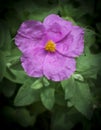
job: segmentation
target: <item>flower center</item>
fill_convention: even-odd
[[[45,48],[45,50],[51,52],[55,52],[56,48],[56,44],[51,40],[50,40],[46,43]]]

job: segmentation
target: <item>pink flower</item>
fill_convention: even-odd
[[[26,21],[21,25],[15,38],[15,42],[18,47],[22,52],[21,62],[24,69],[27,74],[32,77],[40,77],[44,76],[51,80],[56,81],[60,81],[66,79],[67,79],[73,74],[76,69],[76,64],[75,57],[77,57],[83,53],[84,45],[84,31],[81,27],[72,25],[72,23],[63,19],[57,15],[55,14],[51,14],[44,19],[43,23],[38,21],[30,20]]]

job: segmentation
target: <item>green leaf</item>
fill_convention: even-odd
[[[47,109],[51,110],[55,102],[55,89],[53,88],[45,88],[41,93],[41,100],[43,104]]]
[[[18,83],[23,84],[26,80],[30,78],[30,76],[29,78],[23,70],[21,71],[11,69],[7,68],[6,67],[6,71],[4,76],[11,81],[15,83]]]
[[[77,74],[75,73],[71,76],[73,76],[73,78],[80,81],[84,81],[84,79],[82,75],[81,74]]]
[[[61,17],[64,19],[68,21],[70,21],[74,24],[72,25],[77,25],[77,24],[73,19],[73,18],[69,16],[64,16],[66,17]]]
[[[15,98],[14,102],[15,106],[22,106],[29,105],[35,102],[40,100],[40,89],[36,90],[31,88],[32,83],[33,85],[34,80],[28,79],[30,80],[27,80],[24,84],[19,90]]]
[[[55,93],[55,104],[57,104],[61,106],[66,106],[66,100],[64,98],[64,92],[61,86],[60,86],[56,88]],[[56,86],[55,85],[55,87],[56,87]]]
[[[37,89],[35,90],[42,88],[43,86],[42,79],[41,78],[37,80],[31,85],[32,90],[33,89]]]
[[[92,97],[88,84],[84,83],[77,82],[77,86],[75,87],[77,87],[75,91],[77,93],[73,96],[75,97],[72,97],[71,101],[73,105],[74,105],[77,110],[89,118],[91,117],[92,113]]]
[[[10,50],[12,51],[7,54],[6,55],[6,70],[4,74],[4,78],[5,77],[11,81],[17,83],[23,84],[26,80],[27,79],[29,79],[29,75],[28,77],[27,75],[24,71],[21,65],[20,59],[21,53],[18,49],[12,49],[14,50]]]
[[[76,72],[82,75],[83,76],[85,77],[83,78],[96,78],[98,72],[100,68],[101,54],[100,52],[100,54],[96,54],[86,53],[85,55],[81,55],[77,60],[77,68]]]
[[[89,118],[91,117],[92,111],[92,97],[88,84],[83,82],[79,82],[75,80],[72,78],[70,78],[70,79],[62,81],[62,86],[65,92],[65,99],[70,103],[80,112]]]
[[[61,82],[63,89],[65,93],[65,99],[68,100],[66,99],[71,99],[75,93],[75,84],[74,86],[75,82],[74,79],[72,77],[67,80],[65,80]]]
[[[7,52],[6,55],[6,64],[8,64],[9,62],[10,66],[10,67],[14,68],[13,67],[16,63],[17,62],[19,61],[22,53],[21,54],[21,50],[20,52],[17,48],[13,48],[12,50]],[[16,69],[18,69],[17,66]]]
[[[47,78],[45,77],[42,78],[44,86],[46,86],[46,87],[50,85],[50,84]]]

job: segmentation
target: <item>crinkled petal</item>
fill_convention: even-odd
[[[56,52],[57,53],[49,53],[46,57],[44,62],[43,71],[44,75],[49,79],[55,81],[60,81],[66,79],[67,79],[73,74],[76,69],[76,64],[75,59],[66,57],[61,55],[60,54]]]
[[[29,76],[34,77],[39,77],[43,76],[43,64],[46,56],[46,52],[41,48],[36,48],[31,50],[30,50],[24,53],[22,57],[21,58],[22,65],[25,71]]]
[[[58,52],[59,52],[64,55],[70,57],[77,57],[83,53],[84,47],[84,30],[78,26],[74,26],[73,29],[72,29],[70,34],[68,35],[62,40],[57,43],[57,48]]]
[[[72,27],[72,23],[63,19],[57,15],[53,14],[50,15],[45,18],[43,23],[45,27],[47,30],[48,35],[50,38],[51,39],[55,41],[53,42],[56,42],[60,40],[66,36],[70,31]]]
[[[45,28],[41,22],[30,20],[23,22],[21,25],[15,38],[15,43],[22,52],[24,52],[26,49],[34,47],[37,45],[39,46],[43,44],[43,43],[47,41],[45,33]]]

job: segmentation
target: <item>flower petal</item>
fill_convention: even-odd
[[[21,58],[22,65],[25,71],[29,76],[34,77],[39,77],[43,76],[43,63],[45,59],[46,55],[46,52],[41,48],[37,48],[30,50],[24,53],[22,57]]]
[[[46,57],[44,62],[43,71],[44,75],[49,79],[53,80],[54,81],[60,81],[66,79],[67,79],[72,75],[76,68],[76,64],[75,59],[66,57],[61,55],[58,53],[49,53]]]
[[[48,35],[50,38],[51,39],[55,41],[53,42],[56,42],[60,40],[66,36],[70,31],[72,27],[72,23],[63,19],[57,15],[53,14],[50,15],[45,18],[43,23],[47,30]]]
[[[57,51],[66,56],[71,57],[77,57],[81,54],[83,53],[84,47],[84,30],[78,26],[74,26],[73,29],[72,29],[70,34],[68,35],[62,40],[57,43]]]
[[[40,46],[42,43],[47,41],[45,37],[45,28],[41,22],[30,20],[23,22],[21,25],[15,38],[15,43],[22,52],[24,52],[26,49],[34,47],[37,45]]]

